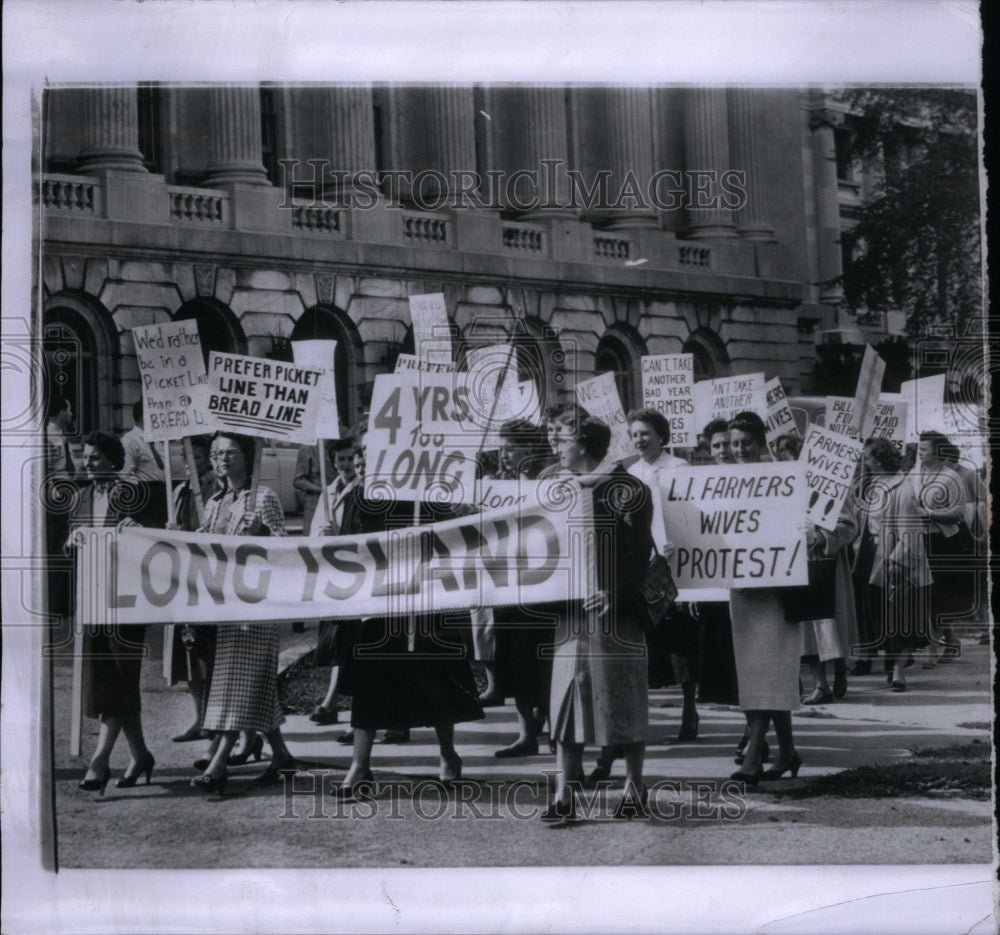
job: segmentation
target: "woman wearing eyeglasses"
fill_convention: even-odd
[[[241,731],[265,733],[272,750],[272,760],[268,769],[253,781],[264,786],[278,782],[282,771],[295,770],[295,762],[284,741],[280,727],[284,719],[278,699],[277,682],[278,632],[268,621],[218,625],[214,668],[203,724],[205,730],[217,735],[218,740],[204,774],[191,781],[193,785],[207,792],[223,792],[227,781],[226,768],[230,753]],[[258,484],[255,501],[250,504],[254,439],[233,433],[217,432],[211,443],[210,456],[220,487],[206,504],[200,531],[228,535],[285,535],[284,516],[278,497],[270,488]]]

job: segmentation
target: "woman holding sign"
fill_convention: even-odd
[[[268,769],[254,780],[259,785],[278,783],[281,771],[295,770],[295,762],[284,742],[280,728],[283,718],[277,691],[278,631],[271,623],[255,622],[218,625],[215,661],[203,724],[204,730],[218,734],[219,742],[203,775],[191,780],[193,785],[207,792],[223,792],[227,781],[226,765],[241,730],[265,733],[272,749],[272,761]],[[270,488],[252,482],[255,447],[254,438],[227,432],[216,432],[211,444],[210,455],[221,488],[207,501],[200,531],[228,535],[285,535],[283,510],[276,495]]]
[[[647,611],[640,587],[653,550],[652,505],[649,489],[617,463],[609,470],[598,470],[609,449],[611,429],[595,418],[562,420],[558,436],[561,466],[576,475],[585,496],[592,496],[595,538],[592,570],[594,590],[586,600],[574,606],[558,621],[550,706],[552,736],[557,740],[558,771],[554,798],[541,820],[558,823],[575,819],[574,783],[581,781],[584,744],[622,745],[626,767],[626,794],[614,817],[629,818],[644,814],[647,794],[642,775],[648,727],[647,661],[644,634]]]
[[[733,642],[738,677],[740,706],[747,715],[749,736],[744,752],[743,766],[730,777],[754,787],[761,779],[778,779],[788,770],[796,777],[801,764],[801,759],[794,746],[791,712],[799,707],[798,677],[800,662],[800,637],[798,625],[786,622],[780,589],[731,589],[730,596]],[[729,423],[730,447],[736,464],[760,463],[767,449],[765,424],[755,412],[743,411]],[[772,721],[780,748],[775,766],[764,773],[762,764],[766,733]]]

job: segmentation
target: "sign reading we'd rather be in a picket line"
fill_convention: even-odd
[[[197,324],[193,319],[135,327],[132,331],[140,373],[143,402],[143,433],[148,442],[167,441],[208,431],[210,427],[206,420],[208,378],[205,367]]]
[[[578,383],[576,387],[577,401],[590,416],[603,422],[611,428],[612,436],[607,459],[615,461],[623,460],[635,455],[635,448],[630,438],[625,414],[613,373],[608,372]]]

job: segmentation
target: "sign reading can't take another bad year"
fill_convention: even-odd
[[[212,351],[209,361],[208,413],[212,428],[221,428],[249,435],[311,444],[317,440],[317,417],[320,404],[322,375],[320,371],[283,362]]]
[[[694,386],[693,355],[689,353],[652,355],[641,357],[641,364],[643,391],[643,405],[661,413],[668,419],[670,426],[670,445],[678,447],[695,447],[697,439],[693,393]]]

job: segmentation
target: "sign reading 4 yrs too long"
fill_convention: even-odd
[[[365,475],[365,495],[371,499],[428,500],[438,503],[472,502],[475,494],[475,458],[482,432],[470,414],[468,389],[463,374],[380,375],[375,379],[366,440],[369,457]]]

